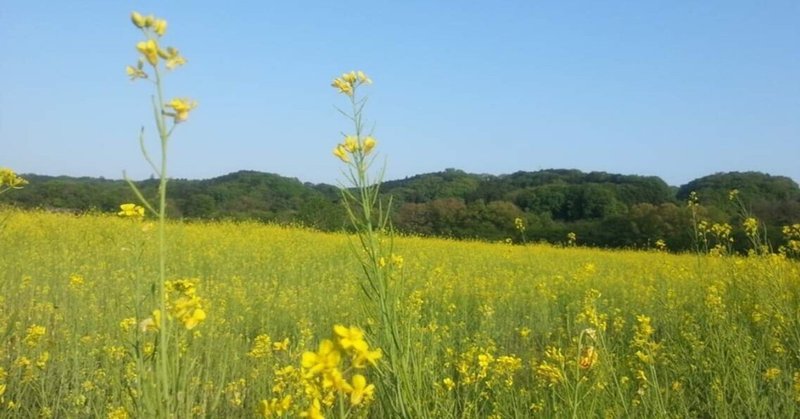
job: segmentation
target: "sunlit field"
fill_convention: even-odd
[[[417,369],[415,401],[429,417],[790,417],[796,415],[800,392],[800,328],[798,324],[799,265],[780,256],[723,257],[499,244],[397,237],[392,261],[405,282],[399,311]],[[370,325],[376,320],[364,313],[358,266],[348,236],[250,223],[168,223],[168,280],[191,279],[207,317],[178,336],[182,361],[174,372],[181,385],[177,397],[187,417],[325,416],[384,417],[381,388],[364,386],[338,392],[336,383],[310,385],[308,353],[321,354],[320,343],[334,336],[333,325],[358,326],[371,343]],[[133,417],[141,388],[138,363],[153,350],[142,305],[134,299],[158,272],[154,224],[108,215],[73,215],[3,210],[4,227],[0,234],[0,336],[0,397],[3,417]],[[354,357],[343,371],[346,380],[357,370],[370,384],[387,372],[381,360],[358,366]]]
[[[709,220],[695,191],[688,200],[695,254],[668,254],[668,241],[654,237],[655,250],[634,252],[582,248],[577,233],[569,232],[562,246],[531,243],[524,218],[513,218],[516,237],[492,243],[401,236],[392,226],[392,199],[382,193],[381,139],[364,113],[372,78],[359,69],[343,73],[330,83],[344,105],[334,105],[348,125],[331,151],[340,164],[339,203],[347,221],[341,233],[324,233],[302,227],[231,221],[191,222],[168,216],[170,169],[166,161],[176,127],[188,122],[199,102],[189,96],[167,96],[166,75],[188,62],[179,50],[167,43],[167,20],[132,11],[129,21],[141,34],[126,75],[149,91],[154,127],[139,129],[139,149],[159,185],[155,191],[142,190],[124,173],[136,202],[120,202],[117,213],[63,213],[0,208],[0,417],[39,418],[349,418],[442,418],[795,417],[800,399],[800,263],[800,224],[782,227],[786,245],[770,246],[766,228],[734,188],[728,194],[749,245],[748,257],[736,256],[734,225]],[[10,168],[0,168],[0,194],[23,188],[29,183]]]

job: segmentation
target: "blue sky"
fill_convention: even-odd
[[[128,81],[124,66],[136,63],[140,33],[128,20],[132,9],[166,18],[170,23],[164,42],[179,48],[190,62],[166,77],[166,96],[190,96],[200,103],[188,122],[177,127],[170,148],[170,175],[181,178],[209,178],[244,169],[277,173],[304,181],[334,183],[340,178],[340,163],[330,152],[348,126],[333,106],[346,104],[329,84],[337,74],[360,68],[373,78],[366,115],[374,125],[380,151],[387,159],[388,180],[455,167],[471,172],[496,174],[557,168],[659,176],[674,186],[714,172],[755,170],[800,179],[800,3],[796,1],[627,1],[623,2],[463,1],[420,0],[369,2],[326,1],[140,2],[98,0],[54,1],[0,0],[0,164],[24,173],[120,178],[124,169],[135,179],[151,175],[139,152],[137,133],[143,124],[155,149],[148,83]]]

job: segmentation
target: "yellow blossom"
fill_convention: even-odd
[[[282,341],[273,343],[273,350],[277,352],[280,351],[284,351],[288,350],[288,347],[290,342],[289,338],[286,338]]]
[[[6,189],[19,189],[29,182],[20,177],[12,170],[8,168],[0,168],[0,193]]]
[[[337,367],[341,358],[341,354],[335,347],[332,341],[326,339],[321,342],[317,352],[305,352],[302,356],[301,364],[307,371],[306,376],[309,377],[313,376],[326,370],[332,369]]]
[[[41,337],[45,335],[46,331],[45,327],[34,324],[27,329],[27,333],[24,341],[28,346],[32,347],[36,347]]]
[[[372,351],[365,351],[357,353],[353,360],[353,366],[356,368],[361,369],[366,367],[367,363],[371,364],[373,366],[377,366],[377,360],[382,357],[382,351],[379,349]]]
[[[167,21],[162,19],[155,19],[152,26],[154,32],[160,36],[162,36],[165,34],[167,27]]]
[[[366,378],[363,375],[357,374],[352,377],[352,383],[351,404],[355,406],[360,405],[364,400],[369,401],[373,396],[375,388],[374,384],[367,384]]]
[[[368,350],[368,345],[364,340],[363,332],[358,328],[352,325],[350,328],[340,325],[334,325],[334,332],[339,338],[339,343],[343,349],[347,350],[351,348],[358,352],[362,352]]]
[[[583,349],[583,353],[579,360],[579,364],[582,369],[589,369],[593,367],[598,359],[598,354],[593,346],[588,346]]]
[[[374,148],[377,144],[375,139],[371,136],[369,136],[365,138],[363,146],[363,151],[365,155],[369,154]]]
[[[300,413],[300,417],[306,417],[310,419],[324,419],[324,415],[322,415],[321,409],[321,405],[319,399],[314,399],[312,403],[306,411]]]
[[[155,67],[157,65],[159,56],[158,57],[158,53],[159,47],[155,40],[149,39],[150,40],[140,42],[136,44],[137,49],[146,59],[150,64]]]
[[[161,52],[162,57],[166,60],[166,67],[168,70],[172,70],[177,67],[185,64],[186,62],[185,58],[181,55],[178,49],[172,47],[168,47],[165,51]]]
[[[779,377],[782,371],[778,368],[773,367],[768,369],[762,374],[763,379],[766,381],[772,381]]]
[[[288,395],[280,400],[274,398],[269,401],[265,400],[261,400],[259,407],[259,412],[262,417],[266,418],[274,416],[281,416],[287,413],[291,406],[292,400],[292,395]]]
[[[367,77],[364,72],[359,70],[358,72],[357,70],[357,76],[359,81],[364,84],[371,84],[372,82],[372,80]]]
[[[334,155],[344,162],[347,163],[349,162],[349,158],[347,154],[346,153],[346,149],[341,143],[334,148],[333,153]]]
[[[351,85],[345,81],[337,78],[332,82],[332,86],[338,88],[340,93],[342,93],[348,95],[352,95],[353,89]]]
[[[187,98],[174,98],[166,105],[175,111],[174,118],[175,123],[179,123],[187,120],[189,116],[190,111],[197,107],[196,101],[191,100]]]
[[[455,383],[450,377],[443,379],[443,381],[442,381],[448,391],[452,391],[455,387]]]
[[[120,210],[118,213],[119,216],[135,218],[143,218],[145,214],[144,208],[138,205],[130,203],[120,205]]]
[[[133,329],[133,328],[136,324],[136,319],[133,317],[129,317],[131,318],[126,318],[121,321],[120,321],[119,325],[123,332],[128,332]]]
[[[130,80],[134,80],[138,78],[146,78],[148,77],[147,73],[143,71],[141,67],[142,61],[139,61],[139,65],[138,67],[128,66],[126,68],[126,74],[132,79]]]
[[[355,153],[358,149],[359,148],[358,144],[357,137],[348,135],[347,137],[346,135],[344,142],[343,141],[343,146],[346,151],[350,153]]]

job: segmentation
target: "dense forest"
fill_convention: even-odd
[[[658,177],[561,170],[522,171],[506,175],[473,174],[454,169],[385,182],[381,189],[387,201],[391,198],[395,226],[401,233],[489,240],[564,242],[568,233],[575,233],[579,244],[603,247],[652,248],[657,240],[663,240],[669,249],[676,251],[689,250],[695,244],[692,213],[686,204],[691,192],[698,194],[700,206],[695,207],[695,218],[714,223],[728,223],[739,246],[745,245],[742,208],[729,200],[729,191],[736,189],[744,209],[762,223],[771,243],[781,244],[781,226],[800,222],[800,187],[790,178],[754,172],[719,173],[697,179],[679,187],[671,187]],[[189,220],[212,219],[255,219],[267,222],[300,224],[325,231],[347,229],[337,186],[306,183],[274,174],[249,171],[240,171],[212,179],[200,180],[172,179],[169,184],[169,209],[171,217]],[[0,203],[19,207],[74,212],[116,212],[120,203],[137,201],[125,181],[96,178],[51,177],[29,174],[24,176],[31,184],[13,193],[0,195]],[[135,182],[146,196],[156,196],[157,180]],[[515,228],[516,218],[522,219],[526,227],[524,233]]]

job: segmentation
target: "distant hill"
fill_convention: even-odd
[[[447,170],[387,181],[383,184],[382,193],[393,198],[395,227],[407,233],[493,240],[523,238],[514,228],[514,218],[521,218],[527,222],[526,240],[562,241],[566,232],[576,232],[583,243],[599,246],[626,247],[645,247],[659,239],[666,240],[672,249],[687,249],[691,240],[685,201],[694,190],[700,196],[704,216],[711,220],[737,225],[736,212],[728,200],[728,191],[738,188],[741,198],[768,227],[775,240],[779,240],[780,225],[800,222],[800,187],[790,178],[755,172],[717,173],[697,179],[679,187],[670,186],[658,177],[554,169],[498,175],[474,174],[455,169]],[[252,171],[240,171],[214,178],[201,180],[172,179],[169,184],[169,215],[176,218],[193,219],[251,219],[282,223],[298,223],[324,230],[338,230],[347,227],[337,187],[325,184],[313,184],[275,174]],[[91,211],[114,212],[122,202],[137,202],[126,181],[84,177],[26,175],[30,184],[23,189],[0,196],[0,202],[26,208],[56,209],[77,212]],[[158,182],[152,179],[135,182],[147,197],[155,197]]]

